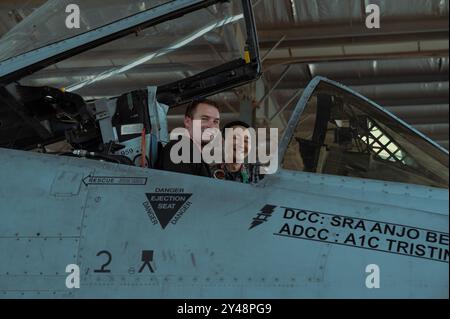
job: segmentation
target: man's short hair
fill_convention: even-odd
[[[218,110],[220,111],[220,105],[215,101],[208,99],[204,98],[206,99],[194,99],[194,100],[187,108],[185,113],[185,117],[188,117],[192,119],[195,112],[197,108],[200,104],[205,104],[210,105],[214,107]]]

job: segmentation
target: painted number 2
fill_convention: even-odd
[[[106,262],[102,265],[100,269],[94,270],[95,273],[109,273],[112,271],[109,269],[107,269],[107,266],[111,263],[112,259],[112,256],[110,252],[105,250],[103,251],[98,252],[96,256],[106,255],[107,257],[107,258]]]

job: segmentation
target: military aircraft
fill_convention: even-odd
[[[199,98],[210,96],[257,79],[261,73],[257,36],[250,0],[235,1],[242,11],[224,16],[217,9],[224,1],[177,0],[159,1],[128,16],[61,39],[47,39],[30,48],[27,33],[5,46],[10,50],[0,63],[0,298],[369,298],[449,298],[448,152],[382,107],[339,83],[320,77],[314,78],[299,99],[279,143],[279,170],[253,185],[186,175],[153,169],[159,145],[167,139],[167,110]],[[135,90],[115,97],[88,100],[76,92],[84,86],[93,85],[108,77],[128,72],[131,68],[178,50],[191,41],[238,21],[245,25],[245,50],[239,58],[177,81]],[[26,85],[27,79],[46,68],[54,73],[60,72],[55,64],[121,38],[166,24],[173,25],[200,12],[212,13],[211,21],[200,19],[196,31],[133,61],[131,65],[112,68],[71,85],[39,86]],[[53,153],[50,146],[62,142],[69,144],[71,149]]]

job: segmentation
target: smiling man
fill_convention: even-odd
[[[160,169],[170,171],[199,176],[212,177],[209,165],[203,161],[201,152],[203,147],[210,142],[210,139],[204,141],[201,136],[206,136],[205,131],[209,129],[214,129],[219,130],[220,120],[220,116],[219,105],[214,101],[206,99],[202,99],[193,102],[186,110],[184,121],[184,125],[188,135],[181,137],[185,143],[189,143],[189,157],[179,153],[187,150],[180,146],[184,143],[180,143],[180,139],[176,140],[171,140],[164,148],[158,160]],[[179,162],[176,158],[182,157],[188,160]],[[201,131],[201,134],[195,134],[197,131]]]

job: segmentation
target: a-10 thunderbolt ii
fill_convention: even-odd
[[[54,25],[53,36],[47,32],[25,32],[36,20],[46,24],[46,13],[36,12],[3,38],[0,71],[0,298],[382,298],[448,298],[449,279],[448,218],[448,152],[431,140],[375,103],[344,86],[324,78],[314,78],[302,94],[279,141],[278,170],[253,185],[186,175],[153,169],[159,143],[167,141],[167,109],[188,103],[198,97],[207,97],[256,80],[261,73],[256,30],[250,1],[177,0],[173,1],[146,1],[147,5],[112,20],[97,18],[101,23],[81,32]],[[181,79],[107,98],[87,98],[78,93],[90,85],[93,89],[106,78],[127,74],[140,68],[152,73],[152,60],[167,58],[201,39],[235,51],[228,43],[221,43],[218,34],[231,41],[227,28],[238,25],[244,30],[245,51],[237,58],[195,74],[184,73]],[[63,71],[56,65],[124,39],[119,49],[133,48],[132,38],[142,36],[157,49],[147,52],[138,51],[134,58],[102,71],[92,65],[95,75],[77,82],[49,85],[30,85],[28,80],[46,70],[48,78]],[[52,153],[49,146],[63,142],[71,146],[70,151]],[[158,43],[157,33],[163,31],[172,36],[167,43]],[[70,81],[77,78],[76,68],[63,76]],[[184,30],[188,21],[194,24],[190,30]]]

